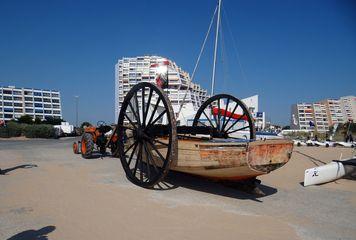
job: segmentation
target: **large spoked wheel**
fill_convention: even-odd
[[[177,146],[176,123],[171,104],[167,97],[160,88],[152,84],[145,82],[141,82],[133,87],[127,94],[122,104],[118,120],[116,132],[118,137],[117,146],[117,152],[128,179],[137,185],[148,188],[152,187],[161,181],[168,173],[171,163],[176,160]]]
[[[231,138],[255,140],[255,131],[254,122],[252,117],[249,111],[244,103],[235,97],[227,94],[219,94],[210,98],[202,104],[197,113],[195,117],[193,122],[193,126],[205,126],[213,128],[212,137],[217,138]]]

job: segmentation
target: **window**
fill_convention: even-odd
[[[53,108],[55,109],[59,109],[61,107],[59,105],[53,104]]]
[[[44,113],[47,114],[51,114],[53,112],[50,110],[44,110]]]
[[[22,97],[16,97],[16,96],[12,98],[16,101],[22,101]]]
[[[40,92],[34,92],[34,96],[42,96],[42,93]]]
[[[42,108],[43,106],[43,104],[39,103],[35,103],[35,107]]]
[[[12,102],[4,102],[4,106],[13,106]]]
[[[31,97],[25,97],[25,101],[33,101],[33,98]]]
[[[28,107],[33,107],[33,103],[25,103],[25,106]]]
[[[57,99],[52,99],[52,103],[59,103],[59,100]]]
[[[44,108],[51,108],[51,104],[44,104]]]
[[[14,103],[14,106],[17,107],[22,107],[23,106],[22,103]]]
[[[33,109],[26,108],[25,111],[27,113],[33,113]]]
[[[24,95],[28,95],[32,96],[33,94],[33,92],[31,91],[24,91]]]
[[[13,95],[22,95],[22,91],[14,90],[13,93]]]
[[[59,97],[59,94],[52,93],[52,97]]]
[[[4,108],[4,112],[13,112],[13,108]]]
[[[43,113],[43,110],[41,109],[35,109],[35,113]]]
[[[24,111],[21,109],[15,109],[13,110],[17,113],[22,113]]]
[[[12,119],[13,117],[13,115],[11,114],[4,114],[4,117],[7,118]]]
[[[13,100],[12,96],[4,96],[3,99],[6,100]]]
[[[55,111],[54,109],[53,114],[60,114],[60,111],[56,110]]]
[[[44,97],[43,102],[51,102],[51,100],[46,98],[45,99]]]
[[[50,97],[50,93],[43,93],[43,96],[46,97]]]
[[[38,102],[42,102],[42,98],[36,98],[35,96],[34,101]]]
[[[3,90],[3,94],[12,94],[12,91],[10,90]]]

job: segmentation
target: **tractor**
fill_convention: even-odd
[[[91,158],[95,149],[97,149],[103,156],[106,152],[106,148],[109,147],[111,148],[111,152],[114,156],[115,152],[117,139],[116,134],[110,134],[107,136],[110,131],[113,130],[111,126],[107,125],[104,121],[99,121],[96,126],[90,126],[85,128],[82,136],[81,141],[75,142],[73,144],[73,153],[77,154],[81,153],[83,158]],[[116,131],[112,131],[113,133]]]

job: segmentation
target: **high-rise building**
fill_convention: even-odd
[[[328,130],[330,126],[337,124],[344,123],[351,120],[355,122],[356,118],[356,97],[352,96],[348,96],[346,97],[342,97],[339,99],[327,99],[319,102],[313,103],[300,103],[292,105],[291,118],[291,129],[308,130],[316,130],[320,132],[324,132]]]
[[[296,104],[292,105],[292,112],[291,117],[292,115],[291,122],[291,129],[309,130],[313,128],[312,127],[314,119],[314,113],[312,104],[308,103],[298,103],[300,104]]]
[[[29,88],[17,88],[13,86],[8,87],[0,87],[0,120],[4,120],[7,121],[13,119],[19,118],[23,115],[29,115],[33,118],[37,117],[41,119],[45,119],[47,117],[62,118],[60,91],[50,90],[45,90]]]
[[[341,104],[344,120],[344,122],[351,120],[351,121],[356,122],[356,97],[354,96],[346,96],[340,98],[340,106]]]
[[[328,99],[321,101],[326,107],[327,114],[328,118],[328,122],[329,126],[333,126],[332,125],[345,122],[345,120],[342,112],[342,108],[340,102],[340,100],[336,99]]]
[[[142,81],[155,83],[157,71],[159,65],[165,63],[169,64],[168,73],[169,86],[166,90],[173,107],[173,110],[176,114],[179,110],[180,105],[183,100],[185,93],[186,95],[185,104],[190,103],[193,105],[193,109],[197,111],[200,106],[208,97],[207,90],[201,88],[201,86],[190,81],[190,77],[188,73],[184,71],[174,62],[166,58],[158,56],[140,56],[136,57],[125,57],[119,60],[115,67],[115,118],[117,121],[120,110],[120,108],[125,96],[134,85]],[[188,90],[187,95],[186,90]]]

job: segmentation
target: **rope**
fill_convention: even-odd
[[[222,6],[223,11],[225,16],[227,16],[223,18],[225,19],[227,23],[227,27],[229,31],[230,35],[232,39],[234,51],[235,52],[239,67],[244,81],[247,82],[246,74],[245,73],[242,67],[241,61],[240,60],[240,56],[236,46],[236,39],[235,39],[233,34],[232,33],[229,21],[224,6]]]
[[[179,115],[183,106],[183,105],[185,102],[186,97],[189,90],[190,83],[193,81],[196,71],[200,61],[200,59],[204,50],[207,39],[210,33],[211,28],[213,24],[213,23],[217,10],[218,7],[216,5],[216,7],[213,14],[209,27],[202,46],[196,62],[195,66],[193,70],[192,77],[190,78],[190,82],[188,79],[188,86],[185,92],[185,94],[181,103],[180,106],[177,116],[178,119],[179,117]]]

